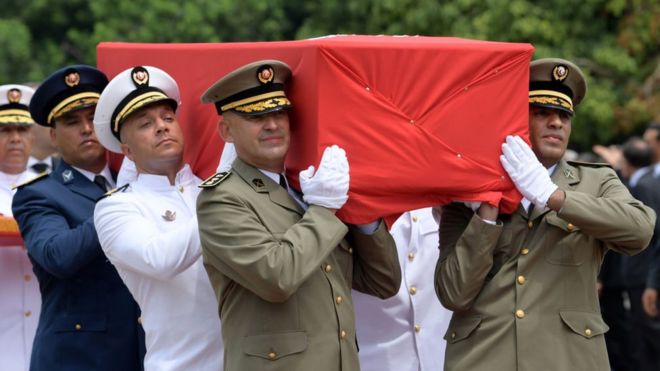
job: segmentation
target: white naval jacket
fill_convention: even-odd
[[[124,189],[116,192],[98,202],[94,214],[94,221],[100,243],[108,259],[112,262],[142,311],[141,322],[145,332],[147,353],[144,362],[146,371],[163,370],[177,370],[216,371],[222,369],[223,349],[216,299],[202,262],[200,242],[196,214],[196,199],[199,192],[198,184],[202,181],[191,172],[190,166],[186,166],[176,174],[175,185],[170,185],[168,177],[148,174],[141,174]]]
[[[33,342],[38,322],[41,304],[41,297],[37,280],[32,270],[32,265],[23,246],[0,246],[0,370],[27,371],[29,366]],[[15,175],[0,172],[0,214],[7,216],[12,216],[11,204],[14,193],[13,187],[25,182],[38,174],[26,169],[23,173]]]
[[[354,291],[353,297],[356,316],[357,334],[361,371],[429,371],[442,370],[444,362],[445,342],[443,338],[452,314],[440,304],[434,289],[434,273],[439,254],[438,243],[438,224],[434,219],[430,207],[404,213],[396,220],[390,231],[396,243],[402,275],[401,286],[396,296],[383,300]]]

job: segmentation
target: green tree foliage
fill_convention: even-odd
[[[95,63],[96,44],[101,41],[156,42],[220,42],[290,40],[334,34],[397,34],[462,37],[488,40],[532,43],[536,49],[535,58],[558,56],[575,61],[588,74],[589,92],[574,121],[572,145],[579,149],[587,149],[594,143],[617,142],[634,133],[639,133],[650,119],[660,120],[660,3],[656,0],[554,0],[542,2],[527,0],[460,0],[448,1],[426,0],[326,0],[321,2],[300,0],[191,0],[187,1],[149,0],[0,0],[3,9],[13,9],[0,15],[0,45],[4,54],[0,64],[0,83],[41,80],[52,71],[68,63]]]

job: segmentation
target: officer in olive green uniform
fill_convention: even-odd
[[[285,157],[289,146],[289,121],[286,109],[291,105],[284,92],[284,83],[291,74],[289,67],[282,62],[271,60],[252,63],[224,76],[201,97],[204,102],[213,102],[222,118],[219,131],[225,142],[234,143],[238,157],[229,172],[216,174],[200,185],[204,188],[198,199],[198,216],[204,263],[218,299],[225,350],[225,370],[359,370],[351,288],[383,298],[391,297],[397,293],[401,277],[395,244],[381,221],[362,226],[347,227],[333,213],[346,202],[349,182],[346,153],[335,145],[326,149],[317,170],[311,168],[300,172],[302,196],[289,187],[283,174]]]
[[[446,337],[447,343],[445,370],[514,370],[523,371],[554,370],[604,371],[610,370],[603,335],[608,329],[600,315],[596,285],[597,275],[604,255],[609,249],[631,255],[644,249],[652,237],[655,213],[632,197],[613,170],[603,165],[568,162],[562,160],[570,134],[574,106],[580,103],[586,92],[586,84],[579,67],[562,59],[543,59],[531,63],[529,100],[530,104],[529,130],[532,149],[519,137],[508,137],[502,148],[501,163],[524,198],[517,212],[511,215],[498,215],[497,207],[481,204],[476,213],[462,204],[444,206],[440,231],[441,255],[436,269],[435,286],[441,302],[454,312]]]

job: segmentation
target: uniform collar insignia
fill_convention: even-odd
[[[68,183],[72,181],[74,177],[73,173],[71,170],[67,169],[68,170],[63,171],[62,176],[63,181],[66,183]]]
[[[568,168],[564,169],[564,174],[566,178],[574,179],[574,175],[572,170],[573,169]]]
[[[265,186],[263,180],[258,178],[256,178],[252,180],[252,182],[255,186],[260,188]]]
[[[176,211],[166,210],[162,216],[162,218],[166,221],[170,222],[175,220],[176,218]]]

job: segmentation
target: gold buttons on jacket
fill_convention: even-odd
[[[417,324],[414,326],[415,332],[419,333],[421,330],[421,325]]]
[[[28,311],[25,311],[24,315],[26,316],[24,317],[30,317],[32,313],[30,310],[26,310]]]
[[[277,356],[278,355],[274,352],[269,352],[267,355],[268,359],[270,360],[274,360]]]
[[[350,253],[348,254],[353,254],[353,248],[351,248],[353,247],[349,248],[348,252]]]
[[[413,287],[410,287],[409,292],[411,295],[415,295],[417,291],[417,288],[415,286],[411,286]]]
[[[344,299],[340,296],[337,296],[336,299],[336,304],[341,304],[343,300]]]
[[[532,229],[533,227],[533,223],[530,219],[530,221],[528,221],[527,225],[529,229]]]
[[[590,337],[592,336],[592,330],[588,328],[584,331],[585,336]]]
[[[522,285],[526,282],[526,278],[522,275],[519,275],[517,278],[517,283],[521,285]]]
[[[27,283],[28,282],[31,280],[31,275],[27,274],[25,276],[24,274],[24,279]]]
[[[178,189],[180,193],[183,193],[184,191],[184,186],[180,185]]]
[[[341,330],[340,333],[340,337],[341,339],[345,339],[347,335],[347,332],[343,330]]]
[[[329,264],[327,264],[324,268],[324,269],[326,273],[330,273],[332,270],[332,266]]]
[[[521,319],[525,317],[525,313],[524,310],[520,309],[519,309],[517,310],[516,310],[515,314],[517,318]]]
[[[413,261],[415,257],[415,253],[414,252],[410,252],[408,255],[408,259],[409,261]]]
[[[522,254],[520,255],[527,255],[529,253],[529,249],[527,248],[523,248],[520,253]]]
[[[451,339],[455,339],[456,338],[456,334],[457,333],[453,332],[451,334]]]
[[[418,217],[417,216],[413,216],[412,219],[413,222],[417,222],[418,221]]]
[[[76,332],[77,331],[81,330],[82,327],[81,324],[75,324],[74,329],[75,327]]]
[[[568,223],[567,226],[568,231],[573,231],[574,227],[575,226],[571,223]]]

